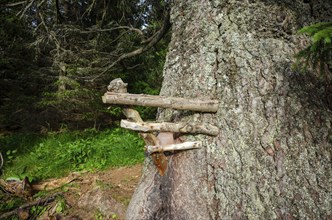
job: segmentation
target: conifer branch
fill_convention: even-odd
[[[134,57],[141,54],[145,52],[158,43],[163,37],[166,34],[170,27],[170,14],[169,10],[168,10],[164,19],[163,24],[160,30],[156,32],[153,36],[154,36],[146,45],[128,53],[122,55],[108,66],[103,72],[91,79],[92,82],[106,73],[111,69],[117,64],[121,61],[129,58]]]

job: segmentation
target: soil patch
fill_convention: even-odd
[[[72,217],[84,219],[124,219],[126,209],[137,185],[141,176],[142,166],[141,164],[130,167],[123,167],[95,173],[86,173],[72,182],[68,188],[68,191],[64,193],[64,195],[66,202],[69,207],[68,214],[66,218],[70,219]]]
[[[134,166],[117,168],[93,173],[87,172],[79,174],[74,172],[67,177],[47,180],[41,183],[32,184],[32,187],[37,187],[44,189],[53,189],[46,192],[40,191],[42,198],[52,198],[52,201],[40,205],[45,208],[42,216],[32,216],[29,204],[35,204],[38,199],[27,198],[26,208],[20,208],[13,214],[18,214],[21,219],[72,219],[70,220],[79,219],[95,220],[104,219],[124,219],[126,209],[137,185],[141,176],[142,168],[142,163]],[[5,191],[9,192],[9,189]],[[25,217],[23,218],[23,213]]]

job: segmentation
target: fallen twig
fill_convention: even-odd
[[[32,184],[31,186],[34,191],[52,190],[58,188],[59,188],[77,179],[78,178],[78,174],[71,174],[70,176],[62,178],[56,179],[52,179],[44,181],[41,182],[36,184]]]
[[[2,155],[0,151],[0,171],[2,169],[4,162],[3,156]]]

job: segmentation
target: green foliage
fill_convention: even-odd
[[[327,76],[327,74],[331,74],[332,48],[331,40],[332,36],[332,22],[323,22],[304,27],[298,32],[300,33],[309,35],[312,39],[312,43],[307,47],[301,51],[296,55],[297,60],[296,67],[306,71],[309,67],[314,70],[321,75]]]
[[[56,201],[56,210],[55,208],[56,213],[64,213],[64,212],[66,209],[66,203],[65,199],[61,196],[57,196]]]
[[[9,211],[25,203],[26,201],[23,199],[18,197],[14,197],[5,193],[4,192],[0,190],[0,201],[7,201],[5,202],[0,202],[0,216],[2,212],[4,213]]]
[[[62,113],[62,122],[68,124],[75,122],[85,121],[85,122],[93,122],[97,120],[102,114],[106,112],[105,107],[101,101],[100,94],[96,93],[96,91],[92,89],[91,90],[84,87],[77,83],[75,83],[71,79],[71,89],[67,89],[62,91],[52,92],[45,92],[43,99],[36,104],[37,107],[44,108],[51,107],[55,108]],[[69,85],[67,82],[66,84],[68,87]],[[90,123],[90,126],[94,124]]]
[[[24,112],[30,110],[33,100],[35,99],[39,89],[43,88],[43,84],[37,79],[36,74],[39,70],[35,68],[34,57],[34,51],[29,46],[34,40],[33,34],[25,22],[19,19],[16,15],[20,9],[15,8],[7,9],[3,7],[0,7],[0,85],[0,126],[4,124],[16,124],[18,121],[24,123],[26,119]]]
[[[110,114],[108,115],[113,118],[120,118],[120,117],[122,114],[122,108],[118,106],[111,106],[109,107],[104,111]]]
[[[42,179],[67,175],[70,171],[74,171],[104,169],[108,167],[114,167],[132,165],[142,162],[144,158],[143,148],[144,144],[142,140],[137,134],[121,129],[117,129],[98,132],[92,129],[84,132],[73,132],[51,133],[44,137],[35,136],[35,141],[16,144],[20,135],[16,135],[0,138],[0,146],[2,151],[17,150],[16,157],[9,162],[6,161],[3,173],[5,177],[17,177],[22,178],[27,176],[31,179]]]
[[[39,143],[41,139],[38,135],[30,133],[18,133],[14,135],[9,135],[0,137],[0,150],[5,158],[6,165],[11,164],[12,160],[14,160],[16,156],[27,153],[30,149],[26,146],[33,146]]]
[[[37,205],[36,206],[32,206],[30,210],[30,214],[36,217],[42,215],[47,210],[47,206]]]
[[[108,71],[104,72],[106,68],[124,54],[138,49],[148,45],[142,41],[149,39],[161,26],[167,1],[141,1],[137,0],[93,1],[57,1],[58,9],[54,1],[33,1],[25,11],[26,4],[13,7],[7,6],[0,7],[0,65],[0,75],[3,80],[0,81],[0,126],[17,124],[24,129],[36,131],[59,129],[61,124],[65,124],[71,129],[83,129],[91,127],[104,128],[120,119],[121,113],[117,110],[112,110],[109,116],[108,111],[101,101],[101,97],[106,90],[106,86],[112,79],[120,77],[129,84],[129,91],[135,93],[158,94],[162,80],[162,71],[168,43],[170,39],[169,35],[148,51],[136,57],[132,57],[119,62]],[[146,119],[155,117],[156,109],[151,108],[142,110],[142,117]]]

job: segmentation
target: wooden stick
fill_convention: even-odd
[[[4,160],[2,155],[0,151],[0,172],[2,168],[4,163]]]
[[[158,123],[136,122],[134,122],[126,120],[121,120],[121,122],[120,126],[127,129],[143,132],[148,132],[159,131],[163,132],[184,133],[198,133],[205,134],[213,136],[217,136],[219,132],[218,127],[208,124],[185,123],[172,123],[166,122]]]
[[[156,152],[151,154],[151,157],[161,176],[163,176],[166,171],[168,166],[168,162],[166,157],[163,152]],[[123,112],[127,118],[128,119],[132,121],[137,122],[143,123],[144,122],[137,111],[133,109],[128,108],[124,108]],[[151,133],[139,133],[142,138],[143,138],[146,145],[159,145],[159,141],[155,135]]]
[[[172,97],[167,97],[150,95],[138,94],[121,93],[111,92],[106,92],[102,98],[102,102],[109,104],[135,105],[145,106],[166,108],[170,108],[182,110],[189,110],[203,112],[217,112],[218,108],[218,104],[219,104],[217,100],[211,100],[207,99],[203,100],[197,99],[191,99]]]
[[[62,187],[63,186],[77,179],[78,177],[79,176],[75,174],[71,174],[70,176],[57,179],[52,179],[40,182],[35,184],[31,184],[31,189],[32,187],[33,191],[47,191]]]
[[[185,143],[167,145],[162,146],[158,145],[154,146],[145,146],[145,149],[146,147],[148,153],[160,152],[167,151],[181,150],[185,150],[201,148],[202,144],[202,142],[200,141],[193,141],[191,142],[183,142]]]

